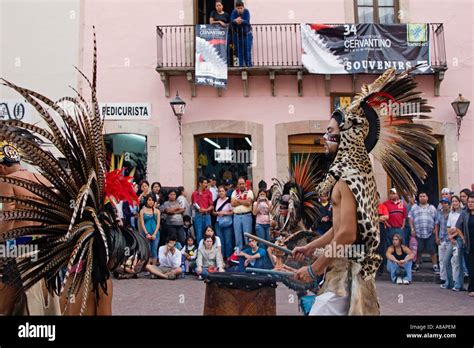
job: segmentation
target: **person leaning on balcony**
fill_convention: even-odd
[[[224,7],[221,0],[216,0],[215,7],[216,10],[211,12],[210,17],[210,24],[216,24],[221,25],[221,26],[226,28],[229,26],[230,22],[230,15],[224,11]]]
[[[231,25],[233,42],[235,46],[239,62],[239,66],[252,66],[251,59],[252,42],[253,40],[252,31],[250,23],[250,14],[249,10],[244,8],[244,4],[243,1],[237,1],[234,9],[231,15]]]

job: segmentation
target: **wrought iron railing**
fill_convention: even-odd
[[[289,24],[253,24],[252,26],[251,65],[255,67],[263,67],[302,68],[301,56],[302,50],[301,45],[300,24],[291,23]],[[157,68],[195,68],[195,54],[194,50],[195,38],[195,25],[166,25],[157,27]],[[430,55],[432,68],[442,69],[446,68],[446,55],[444,35],[444,27],[442,23],[428,23],[430,34]],[[228,54],[229,66],[240,66],[233,58],[238,55],[236,44],[232,42],[242,40],[238,35],[244,35],[240,32],[235,32],[230,27],[229,34],[229,50]]]

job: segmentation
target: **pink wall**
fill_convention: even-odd
[[[155,26],[159,24],[182,24],[186,18],[179,17],[179,10],[187,11],[183,6],[184,1],[165,0],[155,1],[123,1],[87,0],[84,7],[84,44],[83,57],[85,72],[89,74],[91,59],[91,26],[95,24],[98,38],[99,74],[98,82],[99,100],[106,102],[152,102],[153,116],[152,121],[142,122],[144,129],[152,123],[160,127],[158,150],[160,160],[159,179],[165,186],[182,184],[182,164],[175,160],[179,155],[178,130],[176,120],[164,95],[164,88],[155,70],[156,60],[156,41]],[[250,77],[250,98],[243,98],[242,82],[238,76],[229,77],[229,87],[219,99],[215,90],[208,87],[197,87],[197,98],[191,98],[189,86],[183,76],[171,79],[171,96],[179,89],[181,97],[188,103],[184,122],[221,119],[242,120],[264,124],[265,178],[268,182],[276,174],[275,151],[275,124],[310,119],[325,119],[329,116],[330,104],[329,97],[325,97],[323,76],[305,76],[304,77],[304,97],[297,97],[296,76],[277,76],[277,97],[271,97],[268,77]],[[445,35],[449,69],[441,86],[441,96],[435,98],[433,76],[419,77],[420,86],[436,109],[433,114],[434,119],[444,122],[454,122],[454,113],[450,104],[459,92],[472,101],[473,72],[472,67],[472,5],[469,0],[457,1],[456,7],[452,2],[411,0],[409,4],[409,17],[411,22],[445,22]],[[345,22],[344,0],[332,1],[247,0],[247,6],[251,10],[253,23],[312,22]],[[473,105],[464,119],[460,143],[460,180],[462,187],[473,182],[474,163],[470,156],[474,141],[469,135],[474,129]],[[351,78],[346,76],[334,76],[331,84],[333,92],[351,92]],[[360,76],[358,84],[371,81],[374,77]],[[294,114],[289,114],[290,105],[294,106]],[[452,65],[456,57],[458,66]]]

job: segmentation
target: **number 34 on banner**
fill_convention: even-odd
[[[344,35],[345,36],[347,36],[351,34],[352,32],[355,35],[357,35],[357,32],[356,25],[352,25],[354,24],[350,25],[344,25],[344,30],[345,28]]]

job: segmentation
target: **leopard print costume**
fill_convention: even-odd
[[[318,186],[317,191],[329,195],[338,180],[342,180],[347,184],[354,195],[357,205],[358,236],[365,249],[364,255],[353,255],[361,264],[360,274],[364,280],[370,279],[379,268],[382,258],[376,252],[380,239],[380,235],[378,219],[378,202],[376,196],[377,188],[372,166],[364,141],[368,133],[369,125],[360,108],[358,113],[349,112],[345,114],[345,120],[341,130],[341,139],[336,157],[326,176],[325,180]]]

